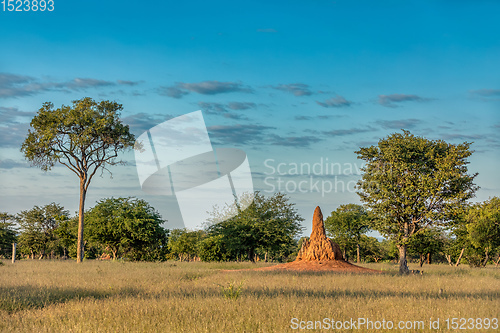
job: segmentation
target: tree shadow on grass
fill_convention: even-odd
[[[447,289],[443,291],[436,287],[436,290],[414,291],[400,291],[368,289],[362,290],[326,290],[319,287],[303,288],[298,288],[291,286],[270,287],[266,286],[259,287],[251,286],[247,286],[243,283],[241,292],[241,296],[245,297],[269,299],[277,297],[307,299],[324,299],[335,298],[369,299],[373,300],[386,298],[417,299],[443,299],[447,300],[456,299],[464,299],[495,300],[500,298],[500,290],[484,291],[474,291],[460,290],[456,291]],[[195,298],[194,299],[213,297],[222,297],[224,296],[221,290],[221,285],[216,286],[191,286],[169,291],[161,296],[168,297]]]
[[[116,290],[93,290],[81,288],[38,287],[24,285],[26,286],[6,287],[0,287],[0,311],[6,311],[12,313],[25,310],[40,309],[51,305],[63,303],[73,300],[96,299],[104,299],[115,296],[138,296],[140,291],[133,288],[123,288]]]
[[[298,289],[268,288],[245,288],[243,294],[250,294],[256,297],[273,298],[278,296],[316,299],[327,298],[361,298],[372,299],[392,297],[400,298],[427,299],[469,299],[492,300],[500,298],[500,291],[470,292],[464,291],[449,291],[439,292],[439,290],[433,291],[405,291],[401,292],[384,290],[328,290]]]

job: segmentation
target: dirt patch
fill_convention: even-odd
[[[362,267],[351,264],[342,260],[330,260],[328,261],[296,261],[288,263],[280,264],[272,266],[252,269],[258,271],[314,271],[316,272],[333,271],[345,273],[382,273],[382,271],[375,270]]]

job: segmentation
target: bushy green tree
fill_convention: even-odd
[[[219,261],[225,261],[228,259],[227,254],[225,250],[226,246],[225,247],[223,236],[221,235],[217,235],[213,236],[209,236],[205,238],[198,243],[198,253],[200,260],[208,262]]]
[[[466,204],[468,199],[472,198],[477,188],[473,182],[477,174],[469,175],[467,166],[468,162],[467,158],[471,155],[470,144],[466,142],[456,145],[447,143],[441,140],[431,140],[413,135],[408,131],[403,130],[403,133],[395,133],[379,141],[378,145],[364,148],[357,151],[358,157],[366,162],[361,179],[358,183],[358,193],[361,199],[375,216],[373,227],[385,236],[394,240],[399,248],[400,274],[409,274],[407,263],[407,249],[411,236],[418,230],[434,225],[445,225],[451,221],[457,208]]]
[[[55,231],[58,238],[62,253],[62,258],[66,259],[69,258],[77,258],[77,245],[78,223],[78,216],[75,216],[67,220],[61,222]],[[85,259],[95,259],[102,255],[103,251],[102,247],[99,244],[87,241],[90,239],[87,228],[85,229],[84,256]]]
[[[12,256],[12,243],[15,243],[17,240],[16,229],[14,223],[15,217],[12,215],[5,212],[1,212],[0,215],[0,257],[6,258]]]
[[[77,216],[69,219],[60,222],[55,232],[59,240],[59,243],[62,248],[63,252],[63,257],[66,258],[69,256],[73,258],[77,258],[77,242],[78,220]]]
[[[239,198],[240,202],[252,201],[245,210],[233,211],[240,208],[231,207],[221,210],[214,210],[213,218],[208,229],[210,235],[221,235],[226,246],[227,256],[232,259],[240,259],[244,257],[253,262],[257,252],[263,253],[265,261],[270,257],[277,257],[284,258],[294,251],[299,233],[302,229],[300,224],[303,220],[296,211],[293,205],[285,194],[277,193],[267,198],[256,191],[253,195],[249,194],[244,195]]]
[[[328,236],[344,250],[345,259],[348,260],[348,255],[354,248],[356,252],[356,261],[360,263],[360,242],[361,236],[370,230],[370,216],[363,206],[355,204],[340,205],[325,221],[325,229]]]
[[[384,239],[380,242],[380,246],[382,251],[382,260],[386,262],[398,261],[399,257],[399,250],[394,240],[388,239]]]
[[[436,228],[425,228],[417,232],[411,237],[408,245],[408,249],[410,254],[418,255],[420,259],[419,261],[421,267],[423,264],[427,255],[427,263],[430,264],[432,263],[432,255],[437,254],[443,251],[446,243],[446,237],[443,232],[443,231]]]
[[[171,233],[168,242],[168,248],[170,252],[174,255],[178,256],[180,261],[193,259],[198,256],[198,244],[205,238],[206,234],[203,230],[192,231],[185,229],[174,229]]]
[[[107,101],[97,102],[88,97],[80,100],[74,100],[72,106],[65,106],[55,109],[53,104],[49,102],[44,103],[30,123],[31,127],[27,137],[22,145],[21,150],[32,165],[40,167],[43,171],[49,171],[57,162],[67,167],[79,177],[80,185],[79,218],[77,244],[77,262],[82,262],[84,255],[84,210],[87,191],[93,176],[100,170],[108,170],[108,166],[123,163],[116,160],[119,152],[134,145],[134,136],[130,133],[128,125],[123,125],[119,119],[119,113],[122,109],[122,105],[115,102]]]
[[[164,222],[158,212],[145,201],[137,198],[108,198],[100,201],[91,209],[86,214],[87,226],[87,234],[90,241],[95,245],[99,245],[106,251],[110,251],[114,259],[120,256],[133,260],[160,260],[164,258],[167,250],[167,239],[168,231],[161,226]]]
[[[461,207],[454,212],[454,219],[446,227],[448,234],[444,246],[443,252],[450,266],[459,266],[463,257],[464,258],[470,256],[473,249],[473,247],[468,236],[467,225],[467,216],[470,206],[469,205]]]
[[[362,234],[359,239],[359,247],[361,255],[364,260],[368,262],[377,262],[382,259],[383,259],[384,255],[384,250],[382,244],[374,237],[369,236]]]
[[[60,224],[69,219],[69,212],[57,203],[52,203],[42,207],[36,206],[30,210],[22,211],[18,214],[16,218],[21,228],[21,233],[18,240],[19,244],[20,252],[26,255],[30,255],[33,259],[35,255],[41,259],[47,255],[54,256],[60,249],[59,240],[56,231]]]
[[[475,251],[474,256],[471,253],[469,261],[473,260],[473,265],[478,266],[480,265],[485,266],[493,253],[498,253],[500,250],[500,197],[493,197],[487,201],[473,206],[469,209],[466,219],[468,223],[466,227],[468,234],[468,238]],[[479,253],[482,253],[482,260],[479,259]]]

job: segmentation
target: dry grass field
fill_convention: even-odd
[[[369,264],[363,266],[387,272],[382,274],[353,274],[326,272],[232,271],[227,270],[263,267],[265,264],[237,263],[182,263],[178,262],[150,263],[87,261],[80,265],[72,261],[36,261],[24,260],[12,264],[6,260],[0,268],[0,332],[278,332],[329,331],[326,323],[364,319],[381,326],[384,320],[387,328],[373,329],[358,325],[354,331],[363,332],[383,332],[387,331],[424,332],[453,331],[446,328],[446,318],[470,318],[500,318],[500,268],[473,269],[466,267],[453,268],[443,265],[424,266],[424,274],[404,277],[396,275],[397,267],[390,264]],[[467,329],[459,331],[480,332],[500,331],[491,328],[492,322],[489,329]],[[428,322],[440,319],[440,329],[431,329]],[[400,322],[413,328],[401,330],[396,328]],[[316,330],[304,330],[309,325],[316,324]],[[388,330],[389,320],[395,326],[393,330]]]

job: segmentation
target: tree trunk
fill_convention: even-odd
[[[403,232],[404,232],[402,244],[398,246],[399,252],[399,263],[400,265],[399,270],[399,274],[404,275],[410,274],[409,273],[409,268],[408,268],[406,256],[407,256],[407,243],[409,236],[409,226],[408,222],[404,222],[404,228]]]
[[[268,262],[268,251],[266,251],[265,254],[264,262]]]
[[[399,270],[399,274],[404,275],[410,274],[409,273],[409,268],[408,268],[406,256],[407,252],[407,248],[406,244],[405,244],[398,246],[399,252],[399,266],[400,264]]]
[[[83,241],[84,227],[84,208],[86,193],[85,187],[85,183],[83,179],[81,179],[80,184],[80,191],[79,214],[78,232],[77,249],[77,263],[81,263],[83,262],[84,254],[84,245]]]
[[[421,268],[423,266],[424,260],[424,255],[422,254],[420,254],[420,262],[419,263]]]
[[[117,260],[116,259],[116,256],[117,250],[112,250],[113,257],[113,261]]]
[[[346,250],[346,249],[344,246],[343,252],[343,256],[345,261],[348,262],[348,256]]]
[[[456,265],[455,263],[455,267],[458,267],[460,263],[460,261],[462,257],[465,250],[465,249],[464,247],[461,251],[461,252],[458,259],[457,260]]]
[[[498,267],[500,260],[500,253],[495,263],[495,266]]]
[[[486,257],[483,263],[483,267],[486,267],[487,263],[489,259],[489,254],[488,247],[485,252]]]
[[[253,249],[249,249],[248,252],[248,254],[247,254],[250,261],[254,263],[255,262],[254,259],[254,253]]]
[[[17,244],[16,243],[12,243],[12,263],[15,263],[16,257],[16,248]]]
[[[357,257],[356,262],[359,263],[360,263],[360,245],[361,244],[357,243]]]
[[[427,264],[430,264],[428,265],[432,264],[432,257],[431,253],[427,253]]]

